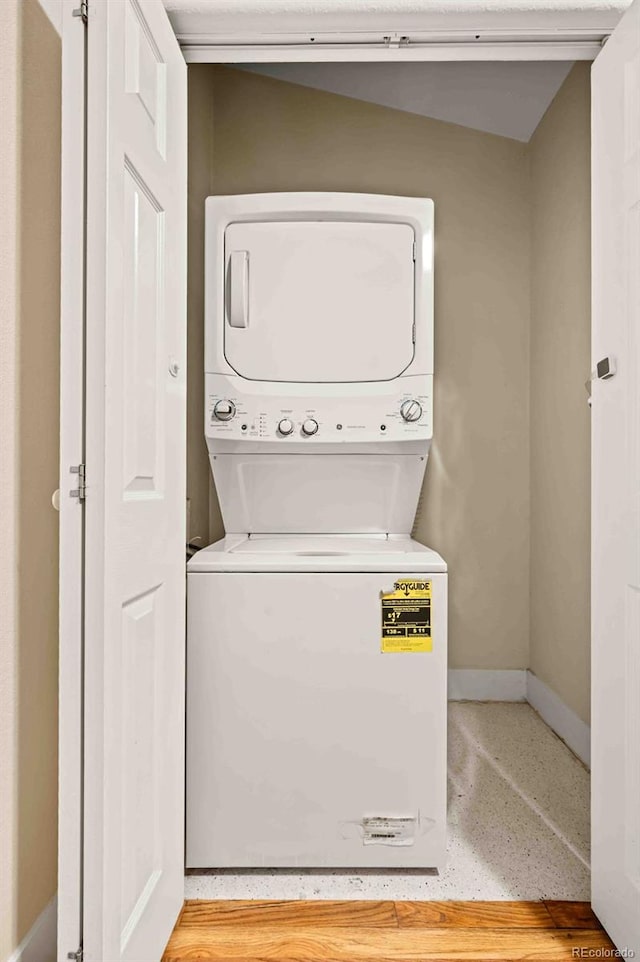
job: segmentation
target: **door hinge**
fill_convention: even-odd
[[[86,499],[86,464],[78,464],[70,467],[70,473],[78,475],[78,486],[70,491],[70,496],[76,498],[81,502]]]
[[[87,25],[88,21],[88,0],[81,0],[80,6],[72,11],[72,16],[77,17],[81,19],[84,25]]]
[[[81,946],[77,951],[73,952],[69,952],[67,955],[67,959],[73,962],[83,962],[83,949]]]

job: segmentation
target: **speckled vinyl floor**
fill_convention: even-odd
[[[416,869],[368,870],[222,870],[186,875],[186,899],[309,899],[486,900],[589,899],[589,773],[527,704],[501,703],[449,703],[449,809],[448,813],[449,863],[443,874]]]

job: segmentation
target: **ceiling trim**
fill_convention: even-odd
[[[320,42],[316,39],[301,42],[299,38],[285,38],[249,43],[240,38],[226,38],[221,42],[219,38],[192,35],[179,37],[185,61],[192,63],[370,62],[481,61],[593,61],[598,54],[607,35],[595,36],[557,39],[545,37],[505,37],[497,39],[461,38],[451,39],[384,36],[372,40],[334,39],[330,42]]]
[[[602,43],[613,30],[631,0],[164,0],[174,29],[189,61],[258,62],[368,60],[445,60],[594,59]]]

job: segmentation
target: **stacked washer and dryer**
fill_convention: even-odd
[[[187,787],[187,867],[444,867],[446,846],[447,572],[441,556],[410,538],[432,436],[433,414],[433,203],[426,199],[340,193],[278,193],[207,198],[206,205],[205,434],[226,533],[224,539],[197,553],[188,565]]]

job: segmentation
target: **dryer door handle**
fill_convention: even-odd
[[[231,251],[229,258],[228,267],[227,289],[228,307],[227,313],[229,325],[234,328],[248,328],[249,282],[249,251]]]

